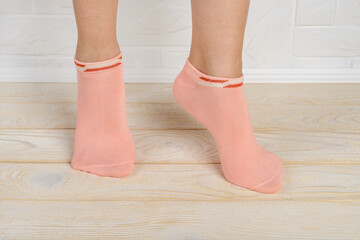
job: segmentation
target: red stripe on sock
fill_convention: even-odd
[[[83,67],[87,65],[80,64],[76,62],[73,62],[78,66]]]
[[[74,62],[75,64],[80,67],[84,67],[87,65],[83,64],[80,64],[75,61]],[[121,59],[120,60],[122,59],[122,55],[117,59]]]
[[[110,66],[99,68],[91,69],[87,69],[83,72],[91,72],[104,70],[113,68],[120,65],[122,63],[116,63],[116,64]]]
[[[214,80],[203,77],[201,77],[199,78],[205,81],[217,83],[223,83],[229,81],[227,80]]]
[[[239,83],[239,84],[228,85],[223,88],[232,88],[239,87],[243,85],[243,83]]]

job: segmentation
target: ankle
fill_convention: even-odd
[[[112,58],[120,54],[120,49],[117,43],[115,44],[109,44],[105,46],[90,45],[80,44],[78,43],[76,50],[75,57],[78,61],[85,62],[97,62],[107,60]]]
[[[241,54],[232,53],[226,54],[222,54],[207,53],[210,51],[204,52],[199,51],[195,50],[190,51],[189,60],[190,63],[201,72],[211,76],[217,77],[221,77],[234,78],[242,76],[242,61]]]

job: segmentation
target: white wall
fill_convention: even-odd
[[[360,0],[251,0],[251,4],[244,46],[244,72],[251,81],[339,81],[360,81]],[[75,51],[76,37],[76,29],[71,0],[0,0],[0,81],[75,81],[72,57]],[[190,0],[119,0],[118,35],[124,57],[124,67],[128,82],[170,82],[184,62],[189,50],[191,30]]]

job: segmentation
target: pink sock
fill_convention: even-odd
[[[281,187],[283,165],[282,161],[278,157],[259,146],[254,136],[246,102],[243,91],[243,76],[236,78],[215,77],[204,74],[198,70],[187,60],[185,66],[176,79],[173,88],[174,97],[181,106],[191,115],[205,126],[209,130],[213,137],[218,148],[223,172],[226,179],[233,184],[255,191],[265,193],[276,193]]]
[[[74,169],[87,172],[101,176],[118,177],[124,177],[130,173],[135,160],[135,148],[132,137],[127,123],[122,64],[122,57],[120,53],[119,55],[111,59],[105,61],[88,63],[78,61],[74,59],[77,69],[78,87],[77,123],[75,137],[75,144],[73,157],[71,164]]]

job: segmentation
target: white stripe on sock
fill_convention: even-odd
[[[115,59],[111,61],[105,63],[93,64],[86,65],[83,67],[76,65],[77,69],[81,71],[84,71],[88,69],[94,69],[108,67],[114,65],[118,63],[122,63],[122,59]]]
[[[232,85],[239,84],[243,82],[243,78],[241,78],[239,79],[229,80],[229,81],[221,83],[213,82],[211,82],[203,80],[198,81],[198,84],[209,87],[212,87],[223,88],[227,86]]]

